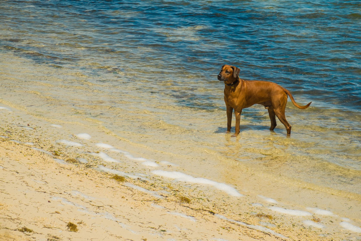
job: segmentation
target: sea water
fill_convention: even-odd
[[[78,139],[84,142],[93,140],[101,147],[117,148],[129,160],[150,161],[156,168],[161,163],[170,163],[192,178],[207,178],[211,184],[237,186],[241,193],[245,183],[241,171],[270,183],[281,178],[292,185],[357,197],[361,196],[361,32],[361,2],[351,1],[240,1],[35,1],[1,1],[0,6],[0,76],[2,112],[9,112],[14,108],[49,123],[48,128],[56,127],[60,131],[70,125],[79,124]],[[245,109],[242,114],[240,135],[235,139],[226,133],[226,117],[223,95],[224,84],[215,78],[223,64],[235,65],[241,69],[240,78],[273,81],[288,89],[301,106],[313,101],[307,110],[298,109],[289,101],[285,114],[292,127],[292,135],[287,139],[285,127],[279,121],[274,133],[269,131],[270,123],[267,110],[260,106]],[[77,141],[54,137],[54,143],[80,145]],[[96,154],[107,161],[122,162],[101,151]],[[92,130],[102,130],[104,135],[93,136]],[[119,142],[112,141],[106,137],[116,138]],[[265,192],[271,189],[259,186]]]

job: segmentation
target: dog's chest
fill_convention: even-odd
[[[224,100],[227,106],[229,106],[233,108],[239,107],[243,105],[244,104],[243,102],[244,98],[242,98],[241,93],[240,93],[237,91],[226,91],[225,89],[224,96]]]

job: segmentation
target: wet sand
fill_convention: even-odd
[[[0,179],[1,197],[0,240],[184,240],[356,240],[360,238],[360,232],[357,208],[360,199],[356,194],[325,189],[321,190],[316,187],[299,185],[284,177],[272,178],[262,171],[255,173],[251,170],[233,163],[223,163],[222,168],[239,168],[238,177],[228,175],[228,180],[240,179],[241,186],[236,186],[188,173],[176,164],[165,161],[155,161],[140,156],[142,147],[122,144],[122,150],[116,148],[111,136],[102,129],[93,129],[92,136],[82,131],[86,127],[73,122],[60,124],[48,122],[42,118],[30,115],[21,110],[4,105],[1,110],[2,132],[0,147]],[[96,139],[101,137],[100,132],[108,135],[111,145]],[[275,192],[279,193],[279,201],[264,195]],[[256,187],[263,187],[263,195],[257,195]],[[323,208],[314,206],[321,203]]]

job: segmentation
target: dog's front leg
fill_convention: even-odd
[[[242,109],[241,110],[237,111],[239,110],[235,110],[235,116],[236,120],[235,133],[233,136],[237,136],[240,132],[240,121],[241,117]]]
[[[233,108],[228,106],[227,107],[227,133],[231,131],[231,126],[232,118]]]

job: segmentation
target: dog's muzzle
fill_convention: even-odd
[[[218,75],[218,80],[220,81],[224,81],[222,78],[221,74]]]

